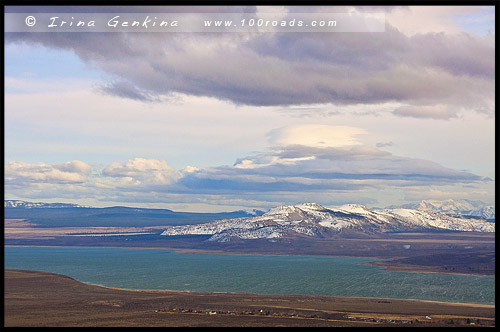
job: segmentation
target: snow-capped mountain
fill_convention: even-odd
[[[52,203],[34,202],[30,202],[19,200],[5,200],[4,203],[4,208],[28,208],[26,209],[33,208],[89,208],[89,206],[85,206],[77,204],[63,203]]]
[[[447,230],[462,231],[495,232],[495,224],[482,219],[448,215],[443,213],[413,209],[400,208],[396,209],[371,210],[360,204],[347,204],[337,208],[327,208],[315,203],[303,203],[296,205],[280,206],[271,209],[261,216],[219,220],[203,224],[167,227],[162,234],[166,236],[185,235],[211,235],[209,241],[227,242],[233,239],[270,239],[283,238],[291,236],[301,236],[321,237],[335,234],[348,229],[365,233],[396,232],[431,230]]]
[[[416,209],[424,211],[433,211],[442,212],[448,214],[480,217],[487,219],[495,219],[495,207],[484,203],[485,202],[468,200],[464,199],[460,200],[449,199],[447,200],[423,200],[418,203],[405,205],[402,207]]]

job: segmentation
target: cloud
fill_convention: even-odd
[[[84,174],[88,175],[91,171],[91,166],[83,162],[78,160],[73,160],[75,161],[68,162],[61,164],[57,164],[53,165],[54,168],[59,170],[63,172],[76,173]]]
[[[113,78],[101,88],[105,92],[142,101],[150,101],[172,93],[213,97],[239,104],[259,106],[296,105],[326,103],[341,105],[399,102],[410,106],[427,107],[438,104],[447,105],[451,116],[458,111],[476,110],[492,114],[494,110],[494,89],[495,49],[494,36],[479,36],[462,32],[448,20],[446,29],[431,25],[444,17],[449,17],[453,12],[460,13],[472,11],[466,7],[447,8],[433,6],[422,8],[399,9],[387,8],[388,19],[385,33],[290,33],[232,34],[132,34],[119,33],[105,34],[72,33],[46,34],[6,34],[6,42],[28,42],[73,51],[90,66],[101,69]],[[405,33],[404,22],[423,19],[414,34]],[[256,11],[255,7],[240,7],[239,11]],[[211,11],[230,9],[224,7],[213,7]],[[303,9],[290,7],[288,11]],[[197,8],[202,11],[208,8]]]
[[[56,164],[16,162],[5,164],[5,191],[29,197],[92,197],[97,201],[144,202],[186,204],[230,204],[295,201],[301,198],[311,198],[375,203],[383,195],[393,198],[407,191],[423,197],[430,187],[442,188],[443,197],[459,186],[477,186],[494,182],[470,172],[453,169],[427,160],[398,156],[379,149],[397,141],[402,154],[439,155],[441,163],[479,170],[490,167],[491,126],[481,135],[473,134],[484,128],[484,114],[494,117],[495,101],[495,36],[464,31],[455,22],[455,14],[474,15],[476,7],[326,7],[306,6],[275,8],[283,15],[294,12],[363,11],[385,12],[387,23],[385,33],[371,33],[153,34],[99,33],[5,34],[6,43],[24,43],[29,52],[32,44],[76,54],[89,68],[101,70],[105,79],[97,84],[101,92],[110,96],[97,95],[89,87],[89,80],[53,79],[59,76],[56,70],[51,79],[32,77],[7,77],[6,133],[9,139],[10,155],[17,155],[19,160],[35,160],[70,152],[69,160],[84,156],[107,165],[92,165],[79,161]],[[111,7],[99,7],[99,11],[190,12],[267,12],[271,7]],[[414,126],[414,118],[440,120],[458,119],[452,128],[447,121],[436,121],[425,131],[425,151],[409,147],[408,139],[422,132]],[[75,12],[93,11],[98,7],[17,7],[18,11]],[[360,143],[367,136],[361,128],[327,124],[360,125],[379,135],[367,146]],[[457,149],[472,148],[478,144],[484,147],[473,151],[482,158],[461,159]],[[137,158],[126,161],[131,156],[149,155],[158,159]],[[448,137],[454,137],[456,145],[448,150]],[[185,107],[175,104],[172,95],[182,99]],[[270,148],[266,150],[266,131]],[[306,124],[304,120],[322,123]],[[291,116],[309,117],[300,120]],[[469,195],[466,189],[460,195]]]
[[[113,162],[107,167],[103,169],[102,174],[107,177],[119,178],[123,178],[127,179],[129,183],[136,185],[147,185],[151,184],[158,185],[163,185],[175,182],[180,176],[178,172],[162,160],[140,158],[136,158],[125,163]]]
[[[284,146],[289,145],[302,145],[316,147],[333,147],[358,144],[357,136],[366,133],[366,131],[360,128],[344,126],[336,126],[312,124],[305,125],[299,125],[286,127],[273,130],[268,134],[268,136],[272,145]]]
[[[440,68],[457,77],[464,75],[474,78],[494,79],[494,72],[495,64],[491,61],[495,58],[494,35],[490,35],[482,37],[476,36],[463,32],[451,35],[441,34],[419,34],[411,37],[413,53],[416,61],[425,64],[426,66]]]
[[[437,186],[469,183],[486,182],[490,180],[467,172],[454,170],[429,161],[392,155],[379,149],[361,145],[355,146],[321,148],[306,146],[294,145],[282,147],[270,152],[258,154],[240,159],[232,166],[223,166],[206,169],[187,175],[179,180],[179,184],[193,191],[229,193],[252,192],[310,192],[335,190],[348,191],[357,191],[376,188],[382,189],[393,188],[403,188],[413,186]]]
[[[438,200],[446,200],[452,197],[455,199],[461,199],[478,200],[486,202],[493,205],[495,201],[488,192],[494,189],[494,182],[487,182],[482,184],[473,184],[457,188],[456,186],[424,187],[410,187],[406,188],[402,196],[405,202],[418,202],[422,200],[427,200],[431,199]]]
[[[444,105],[424,106],[402,106],[394,110],[393,114],[404,117],[423,118],[427,118],[447,120],[453,118],[457,116],[457,114]]]
[[[409,6],[405,7],[393,7],[391,11],[386,13],[386,18],[387,22],[395,27],[404,34],[410,36],[418,34],[435,33],[449,33],[447,34],[457,33],[461,31],[455,19],[456,15],[480,13],[480,9],[475,6]]]
[[[138,88],[129,82],[119,81],[104,83],[100,88],[102,92],[112,95],[120,97],[125,98],[146,102],[156,101],[160,101],[158,94],[154,94],[143,90]]]
[[[82,183],[87,181],[87,175],[90,173],[91,167],[87,164],[83,162],[75,160],[75,161],[52,165],[43,163],[33,164],[24,163],[23,161],[9,162],[5,167],[5,181],[8,183],[15,183],[18,185],[25,183]]]
[[[392,146],[395,144],[391,141],[387,142],[380,142],[376,143],[376,147],[378,148]]]
[[[5,165],[5,189],[9,196],[21,197],[78,199],[82,198],[105,202],[137,202],[161,204],[217,204],[218,199],[225,207],[232,201],[241,205],[242,201],[260,202],[264,205],[279,202],[293,203],[314,198],[322,203],[348,201],[377,203],[376,193],[383,192],[387,195],[409,190],[407,194],[424,192],[430,188],[452,188],[458,186],[481,186],[494,181],[465,171],[454,170],[426,160],[396,156],[376,148],[359,144],[357,145],[324,147],[297,145],[276,146],[268,151],[254,154],[240,159],[232,166],[225,165],[200,169],[189,165],[178,172],[164,160],[136,158],[123,162],[113,162],[105,166],[92,166],[80,161],[55,164],[12,162]]]

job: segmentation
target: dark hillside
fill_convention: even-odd
[[[141,227],[167,225],[180,225],[204,223],[219,219],[243,217],[252,216],[244,211],[240,211],[217,213],[202,213],[176,212],[166,209],[153,209],[122,207],[94,208],[76,207],[50,208],[14,208],[6,207],[4,210],[4,218],[9,219],[27,219],[39,227]]]

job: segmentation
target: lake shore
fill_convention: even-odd
[[[430,326],[495,326],[495,306],[414,300],[317,296],[279,295],[264,295],[233,293],[207,293],[168,291],[125,290],[85,284],[63,275],[43,272],[7,269],[4,273],[5,281],[5,326],[208,326]]]
[[[137,249],[159,249],[170,250],[180,253],[223,255],[282,256],[324,256],[369,258],[375,260],[369,264],[392,271],[405,272],[495,276],[495,233],[461,232],[395,233],[388,233],[359,237],[352,237],[347,234],[330,238],[313,238],[301,237],[280,241],[270,241],[263,239],[225,243],[206,241],[209,236],[177,236],[169,237],[160,235],[161,228],[167,227],[159,225],[144,227],[36,227],[33,223],[23,219],[5,219],[5,246],[62,247],[126,248]],[[110,232],[116,236],[101,236],[103,232]],[[150,232],[154,229],[158,234],[139,234]]]
[[[489,270],[483,271],[469,271],[463,270],[459,272],[455,272],[450,270],[445,270],[439,266],[435,266],[408,264],[404,264],[391,260],[391,258],[374,256],[374,257],[343,255],[339,254],[335,255],[318,255],[306,254],[298,255],[294,254],[276,253],[249,252],[249,253],[225,251],[221,250],[176,248],[174,247],[146,247],[138,247],[122,245],[110,246],[87,246],[83,245],[79,246],[49,245],[5,245],[5,247],[69,247],[92,248],[118,248],[140,250],[166,250],[181,254],[199,254],[222,255],[235,255],[268,256],[320,256],[351,257],[373,258],[375,261],[367,263],[367,264],[380,267],[390,271],[402,272],[425,273],[436,273],[462,275],[476,275],[480,276],[485,275],[494,275],[494,271]]]

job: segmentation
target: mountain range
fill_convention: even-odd
[[[304,203],[296,205],[286,205],[273,208],[262,215],[257,216],[217,220],[207,223],[193,225],[173,226],[167,226],[161,235],[167,236],[188,235],[211,235],[207,241],[227,242],[239,239],[264,239],[273,240],[300,236],[317,237],[327,237],[347,231],[359,232],[365,234],[396,232],[434,231],[495,232],[495,224],[482,218],[459,215],[452,215],[434,211],[415,209],[402,208],[371,210],[365,206],[357,204],[347,204],[337,208],[326,208],[316,203]]]
[[[242,217],[248,217],[258,215],[265,212],[256,210],[250,211],[216,212],[212,213],[178,212],[166,209],[139,208],[119,206],[98,208],[76,204],[66,203],[54,203],[32,202],[17,200],[4,200],[4,218],[9,219],[24,219],[28,220],[39,227],[141,227],[167,225],[183,225],[197,223],[204,223],[215,220]]]
[[[385,209],[403,208],[408,209],[416,209],[426,211],[442,212],[448,214],[480,217],[490,220],[495,219],[495,206],[485,204],[484,202],[464,199],[459,200],[451,199],[447,200],[423,200],[417,203],[413,203],[397,206],[389,206]],[[69,203],[55,203],[33,202],[29,202],[21,200],[4,200],[4,208],[19,208],[23,209],[38,208],[92,208],[94,207]],[[248,214],[261,215],[265,211],[255,210],[247,211]]]
[[[224,241],[231,238],[278,238],[290,233],[311,236],[323,236],[349,230],[367,233],[393,232],[423,230],[494,231],[494,224],[485,220],[495,220],[495,208],[479,201],[449,199],[444,201],[424,200],[419,203],[381,209],[370,209],[358,204],[347,204],[340,207],[327,208],[315,203],[308,203],[273,208],[266,212],[257,210],[214,213],[175,212],[171,210],[122,207],[97,208],[78,204],[31,202],[19,200],[4,200],[4,218],[27,219],[42,227],[103,226],[145,226],[168,225],[176,227],[167,227],[163,235],[198,234],[211,235],[211,239]]]
[[[446,200],[423,200],[418,203],[412,204],[407,204],[400,207],[428,211],[436,211],[449,214],[473,216],[481,217],[487,219],[495,219],[495,207],[484,203],[480,201],[476,201],[463,199],[459,200],[450,199]]]
[[[90,206],[86,206],[77,204],[67,203],[55,203],[33,202],[29,202],[21,200],[4,200],[4,208],[21,208],[25,209],[36,208],[91,208]]]

